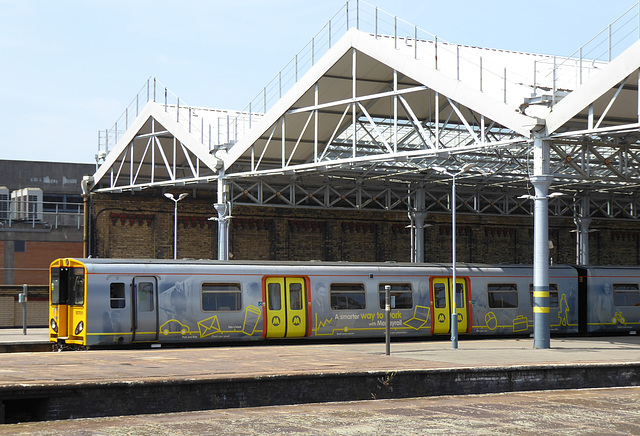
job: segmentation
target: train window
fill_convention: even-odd
[[[558,285],[550,283],[549,286],[549,308],[559,308],[559,300]],[[530,306],[534,308],[533,301],[533,284],[530,284],[529,288],[530,292],[529,291],[530,299]]]
[[[358,283],[332,283],[330,286],[330,297],[331,309],[335,310],[354,309],[365,309],[366,305],[364,284]]]
[[[241,288],[239,283],[203,283],[201,296],[202,302],[202,307],[203,311],[238,311],[242,310]]]
[[[290,310],[303,310],[302,295],[302,285],[299,283],[292,283],[289,287]]]
[[[281,310],[282,306],[281,301],[281,287],[279,283],[269,283],[267,293],[268,291],[268,302],[269,310]]]
[[[138,311],[143,312],[151,312],[154,310],[153,291],[153,282],[138,282],[137,285],[137,303]]]
[[[409,309],[413,308],[413,297],[411,284],[406,283],[402,284],[392,283],[381,283],[379,286],[379,304],[381,309],[385,309],[385,286],[390,285],[391,289],[390,296],[395,298],[395,309]]]
[[[435,308],[446,308],[447,306],[446,293],[446,289],[444,283],[434,283],[434,300]]]
[[[51,304],[55,305],[60,304],[61,299],[60,296],[60,268],[52,268],[51,271],[51,297],[50,295]]]
[[[71,267],[70,270],[70,287],[69,285],[70,293],[70,305],[84,305],[84,268],[76,267]]]
[[[488,284],[488,302],[489,308],[518,308],[518,293],[516,284],[502,283],[497,284]]]
[[[613,283],[613,294],[614,306],[640,306],[640,289],[637,283],[618,284]]]
[[[110,307],[118,309],[125,308],[125,283],[110,283]]]
[[[456,308],[463,308],[465,307],[464,296],[464,287],[463,283],[457,283],[456,288]]]

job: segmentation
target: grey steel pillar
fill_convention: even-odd
[[[91,224],[90,215],[90,187],[93,183],[93,176],[84,176],[81,184],[83,203],[83,257],[87,258],[91,254],[90,239],[91,236],[90,231],[90,222]]]
[[[549,143],[536,136],[534,140],[534,174],[530,179],[535,190],[534,207],[534,241],[533,290],[534,334],[534,348],[541,349],[550,349],[549,302],[549,261],[548,216],[548,191],[554,177],[549,174]]]
[[[457,262],[456,253],[456,243],[457,245],[456,236],[456,175],[452,175],[452,182],[451,204],[452,216],[452,264],[451,311],[451,335],[452,349],[458,349],[458,322],[456,294],[457,288],[456,266]],[[462,173],[464,171],[460,171],[458,175]]]
[[[214,208],[218,215],[217,219],[218,223],[218,260],[229,260],[229,245],[228,241],[229,237],[228,232],[229,227],[228,225],[231,213],[231,204],[228,200],[228,185],[224,179],[224,175],[221,173],[218,179],[218,188],[217,203],[214,204]]]
[[[415,251],[415,263],[424,263],[424,254],[425,250],[424,241],[424,223],[427,213],[423,211],[412,212],[413,216],[415,225],[415,231],[414,235],[415,239],[414,247]]]
[[[589,265],[589,227],[592,220],[591,218],[585,218],[589,216],[589,197],[583,197],[581,201],[580,215],[575,217],[574,221],[577,227],[576,248],[576,263],[579,265]]]
[[[424,210],[425,206],[425,189],[422,184],[416,191],[416,197],[415,206],[416,210],[411,212],[412,218],[412,224],[414,227],[412,234],[414,239],[412,244],[414,252],[412,258],[415,263],[424,263],[424,254],[425,250],[424,243],[424,222],[427,214]]]

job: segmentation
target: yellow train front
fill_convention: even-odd
[[[85,300],[86,292],[86,267],[80,262],[73,259],[57,259],[50,265],[50,284],[49,329],[50,342],[55,342],[61,346],[68,345],[82,346],[86,345],[86,332],[87,316]]]

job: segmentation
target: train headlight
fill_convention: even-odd
[[[76,336],[80,334],[83,330],[84,329],[84,325],[83,321],[80,321],[77,325],[75,330],[74,333]]]
[[[50,327],[56,334],[58,331],[58,327],[56,322],[55,319],[51,319],[50,323]]]

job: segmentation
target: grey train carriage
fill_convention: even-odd
[[[452,297],[451,266],[439,264],[292,262],[82,259],[62,258],[51,263],[49,323],[50,340],[62,347],[122,346],[137,343],[170,344],[252,340],[275,338],[360,338],[385,336],[384,291],[386,285],[391,286],[392,308],[390,313],[391,335],[397,337],[449,335]],[[628,267],[576,267],[559,265],[550,267],[549,308],[551,332],[559,334],[601,332],[635,332],[640,325],[640,269]],[[460,335],[527,335],[533,332],[532,266],[522,265],[460,265],[456,269],[456,304]]]

